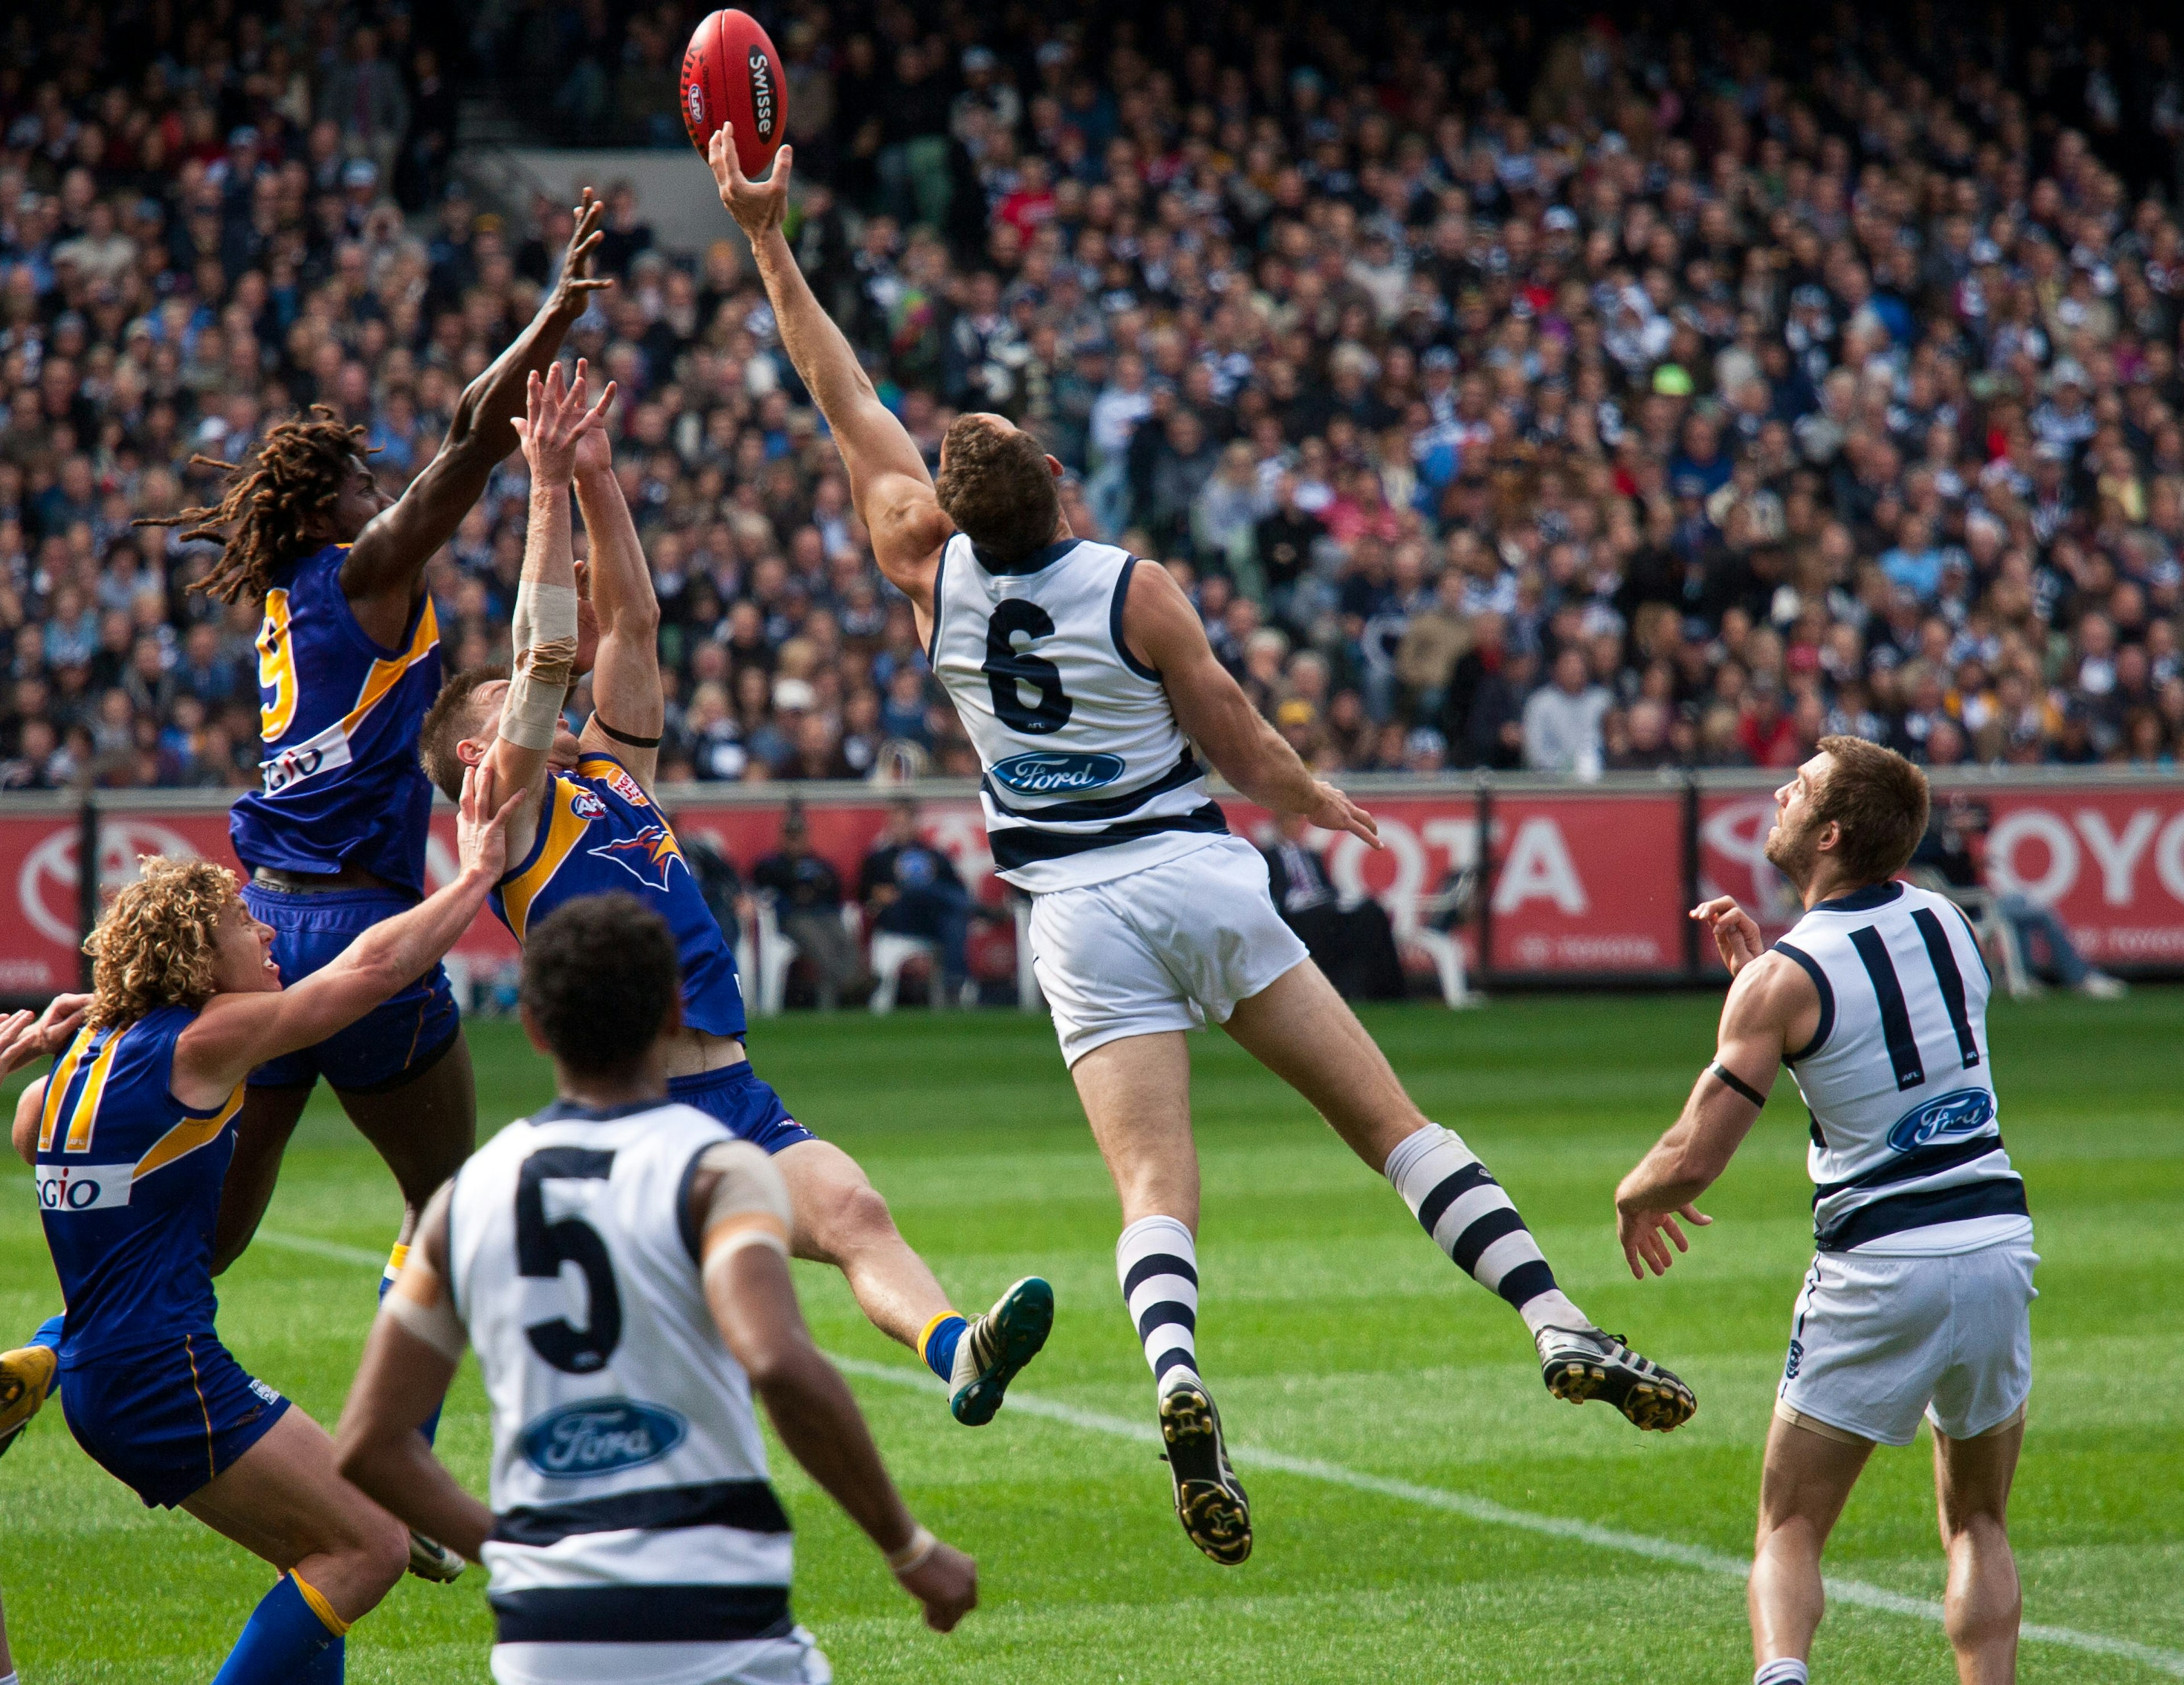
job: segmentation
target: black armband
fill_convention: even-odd
[[[1763,1108],[1769,1096],[1729,1070],[1717,1060],[1708,1068],[1721,1082],[1736,1094],[1758,1108]]]
[[[658,748],[662,739],[657,735],[648,737],[632,735],[623,733],[605,722],[595,710],[591,717],[591,723],[597,725],[608,736],[621,744],[635,748],[650,750]]]

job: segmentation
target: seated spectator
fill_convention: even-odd
[[[858,896],[866,909],[873,929],[932,941],[939,949],[940,975],[933,979],[935,1002],[967,996],[969,988],[967,948],[971,900],[951,861],[919,837],[919,804],[906,797],[891,804],[885,830],[861,864]]]
[[[1350,905],[1342,904],[1318,853],[1302,840],[1310,826],[1301,816],[1282,815],[1276,821],[1277,841],[1262,850],[1268,866],[1270,890],[1279,912],[1308,948],[1315,962],[1346,999],[1394,1000],[1403,998],[1407,989],[1389,916],[1378,901],[1368,896]]]
[[[783,819],[778,848],[757,862],[751,874],[754,887],[775,897],[779,929],[812,966],[817,1005],[824,1011],[838,1007],[844,991],[854,985],[863,971],[855,943],[841,917],[844,900],[839,877],[832,865],[811,850],[807,819],[801,806],[793,802]]]
[[[2008,923],[2029,966],[2035,965],[2066,988],[2101,1000],[2119,997],[2128,992],[2126,984],[2092,966],[2080,953],[2066,926],[2050,907],[2036,903],[2020,892],[1987,892],[1986,845],[1992,817],[1985,803],[1958,791],[1933,803],[1929,826],[1913,857],[1913,867],[1934,870],[1946,886],[1991,893],[1996,912]]]

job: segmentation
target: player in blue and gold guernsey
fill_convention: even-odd
[[[47,1076],[25,1091],[14,1117],[13,1145],[33,1165],[44,1230],[67,1306],[58,1350],[61,1407],[80,1445],[150,1506],[180,1507],[272,1564],[284,1576],[254,1613],[217,1679],[220,1685],[322,1685],[342,1677],[341,1634],[383,1596],[411,1559],[407,1530],[339,1478],[327,1434],[270,1386],[244,1372],[218,1339],[212,1268],[215,1225],[247,1077],[255,1066],[338,1034],[431,968],[467,927],[504,866],[510,802],[495,805],[492,772],[482,769],[463,790],[456,879],[418,905],[374,926],[335,960],[289,988],[273,955],[278,935],[248,912],[233,873],[203,860],[146,859],[142,878],[117,895],[86,946],[94,957],[94,991],[82,1023]]]
[[[657,650],[658,607],[637,533],[614,473],[601,419],[612,392],[588,412],[582,364],[574,388],[564,387],[559,368],[533,383],[522,432],[532,472],[531,522],[516,607],[516,671],[476,668],[451,679],[423,728],[421,750],[426,768],[443,790],[457,788],[471,767],[491,766],[501,786],[526,792],[510,826],[511,866],[495,891],[493,904],[519,941],[555,908],[582,896],[626,890],[664,916],[675,935],[683,979],[682,1026],[668,1038],[669,1092],[772,1152],[791,1193],[797,1254],[838,1266],[873,1325],[916,1351],[950,1386],[952,1414],[969,1426],[990,1420],[1011,1379],[1043,1344],[1052,1320],[1052,1291],[1043,1280],[1026,1277],[975,1322],[956,1313],[927,1265],[900,1236],[883,1202],[853,1158],[798,1124],[745,1057],[745,1010],[730,946],[709,911],[650,786],[665,706]],[[572,487],[591,540],[590,577],[599,628],[593,716],[577,738],[559,719],[575,624],[571,503]]]
[[[323,409],[272,427],[254,461],[232,470],[222,502],[160,521],[224,544],[223,556],[198,588],[221,600],[263,602],[258,649],[262,738],[261,784],[232,806],[230,837],[249,879],[242,893],[253,915],[276,931],[275,957],[292,982],[329,962],[362,933],[423,896],[432,789],[416,767],[416,733],[442,682],[437,626],[423,579],[426,561],[450,538],[512,447],[526,377],[550,362],[593,291],[610,283],[588,276],[601,214],[587,189],[558,281],[532,323],[460,397],[443,447],[396,499],[377,487],[357,427]],[[273,1188],[283,1149],[317,1080],[323,1076],[397,1176],[407,1209],[395,1261],[425,1199],[466,1157],[475,1141],[476,1092],[456,1005],[437,966],[356,1024],[251,1074],[214,1262],[221,1269],[245,1247]]]

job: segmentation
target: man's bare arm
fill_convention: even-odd
[[[393,612],[398,627],[422,591],[424,565],[452,536],[484,489],[492,471],[517,444],[515,421],[522,413],[527,381],[553,362],[570,327],[582,314],[593,293],[613,283],[590,276],[604,209],[587,187],[577,209],[577,223],[556,286],[526,329],[460,395],[440,450],[395,503],[369,522],[350,549],[341,572],[343,594],[366,615],[375,607]]]
[[[1301,814],[1324,829],[1348,831],[1376,848],[1382,846],[1372,817],[1334,786],[1315,777],[1214,656],[1195,607],[1163,567],[1145,564],[1134,569],[1123,611],[1124,642],[1132,658],[1157,674],[1184,731],[1239,794],[1279,813]]]
[[[337,1430],[337,1456],[343,1476],[404,1522],[476,1561],[493,1525],[490,1510],[463,1488],[439,1460],[419,1429],[444,1398],[467,1341],[448,1288],[446,1230],[452,1183],[447,1183],[429,1201],[402,1275],[385,1296]]]
[[[884,576],[912,600],[922,637],[928,632],[937,554],[954,529],[939,505],[922,455],[902,424],[883,405],[849,343],[813,295],[782,232],[794,150],[783,145],[766,181],[753,184],[741,174],[730,126],[724,125],[707,150],[723,203],[749,237],[785,348],[827,421],[849,471],[854,505],[871,535],[875,559]]]
[[[575,491],[590,540],[589,573],[600,636],[593,681],[593,714],[581,733],[583,748],[613,756],[648,789],[653,782],[664,717],[664,698],[657,643],[660,609],[642,546],[612,463],[604,430],[588,432],[577,445]]]
[[[1702,1227],[1711,1221],[1691,1203],[1719,1178],[1758,1116],[1786,1052],[1806,1045],[1816,1028],[1820,1008],[1817,990],[1800,966],[1771,951],[1741,963],[1729,990],[1719,1028],[1715,1060],[1699,1075],[1680,1118],[1624,1179],[1616,1192],[1618,1235],[1634,1276],[1666,1272],[1673,1259],[1668,1246],[1689,1250],[1678,1217]]]

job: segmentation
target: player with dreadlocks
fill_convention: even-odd
[[[363,933],[422,899],[432,789],[416,760],[419,725],[442,684],[437,623],[423,578],[427,561],[449,539],[517,441],[511,419],[524,413],[526,381],[551,364],[593,293],[611,283],[590,276],[604,208],[586,188],[557,282],[527,328],[460,394],[443,446],[398,500],[376,485],[359,427],[324,407],[272,427],[254,460],[205,465],[229,471],[222,500],[154,522],[223,543],[221,559],[196,588],[221,600],[263,602],[258,645],[263,784],[233,803],[230,837],[248,877],[242,892],[250,916],[274,930],[270,957],[290,986],[328,965]],[[476,1102],[471,1063],[445,972],[438,967],[330,1038],[259,1066],[252,1073],[222,1198],[213,1262],[217,1273],[244,1250],[270,1198],[287,1141],[321,1075],[395,1174],[407,1209],[386,1280],[399,1268],[420,1208],[474,1147]]]

